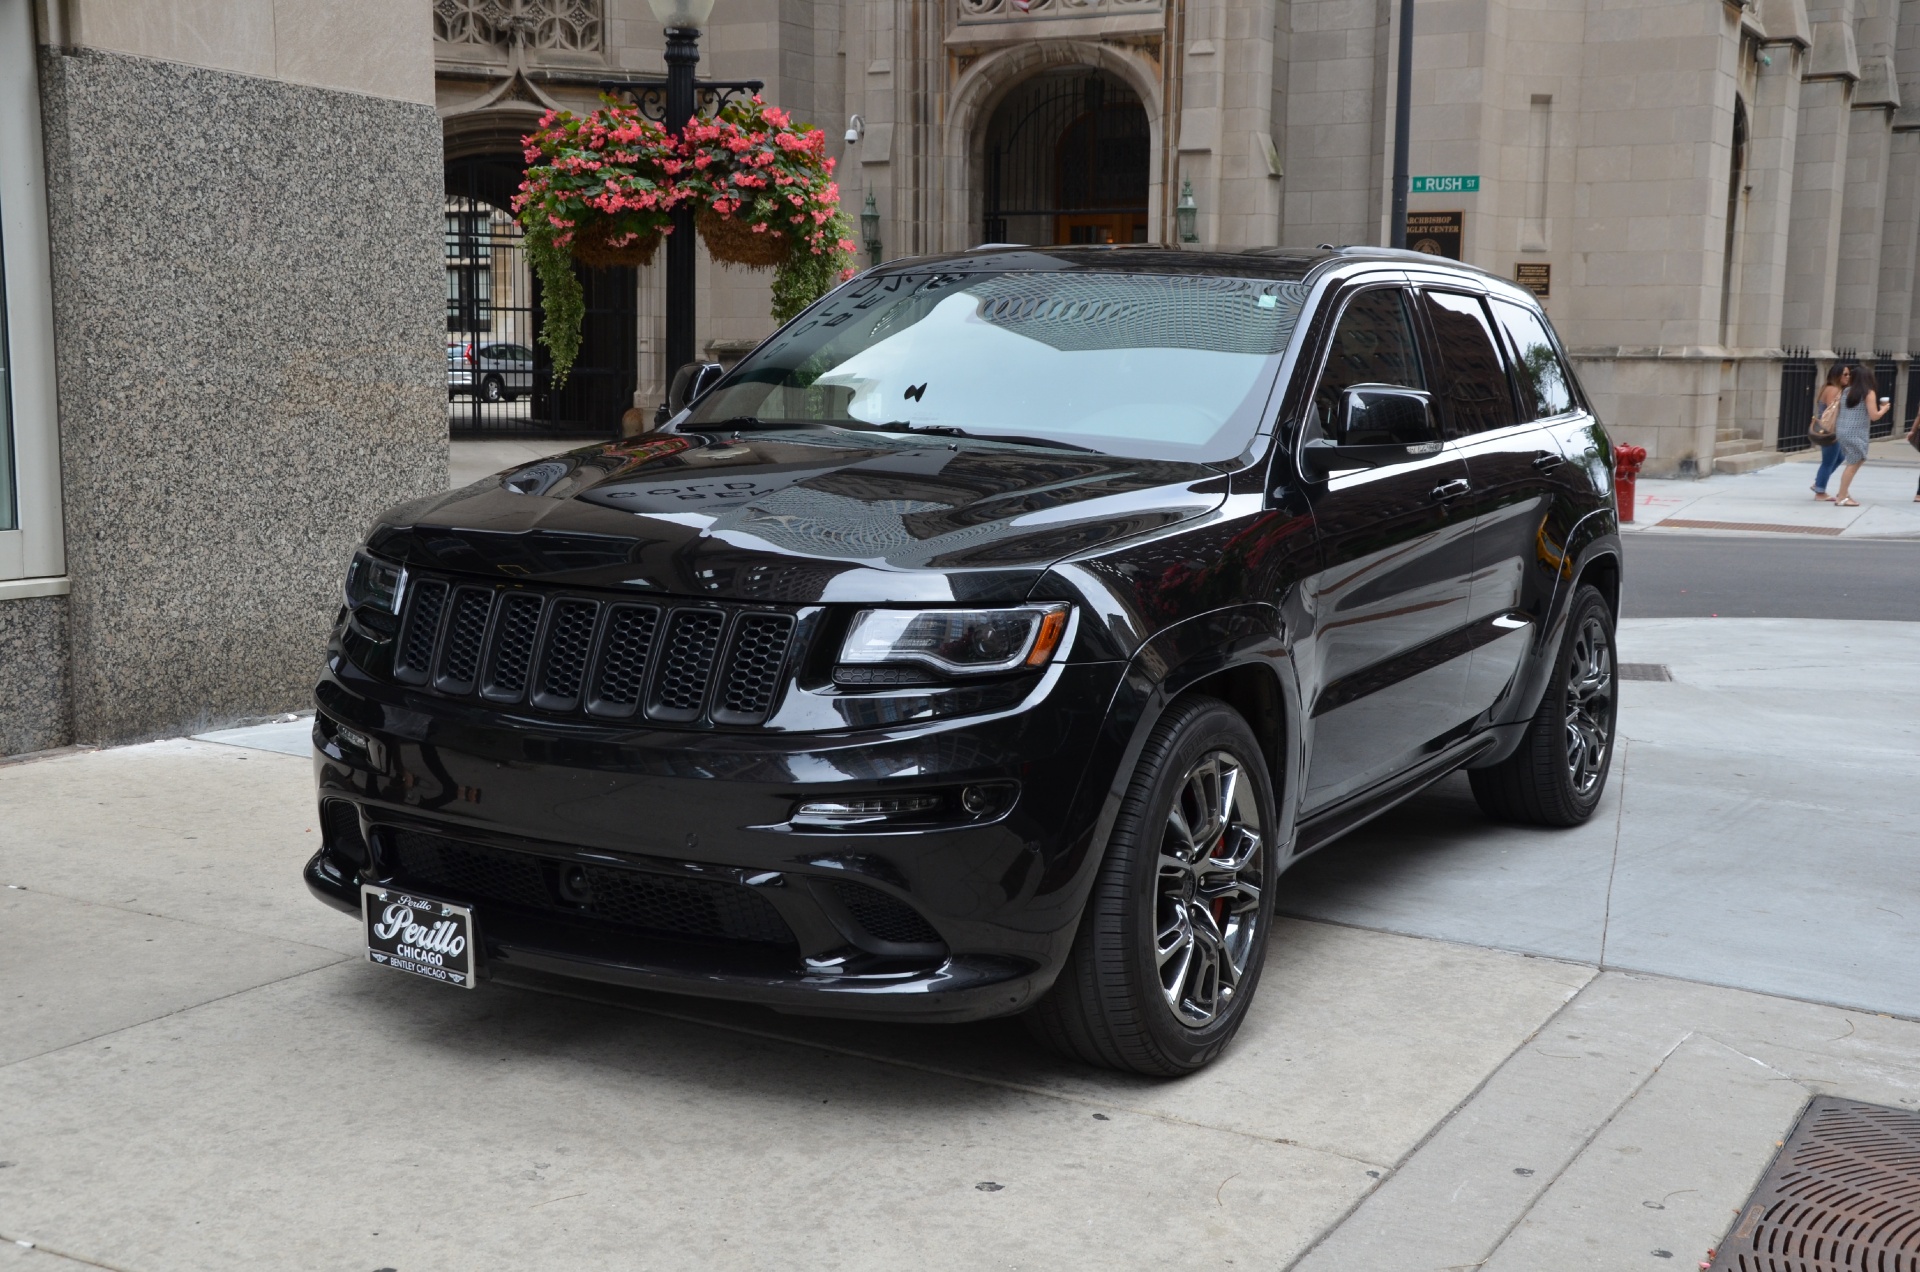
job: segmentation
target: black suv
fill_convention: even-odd
[[[1592,813],[1607,776],[1615,718],[1614,633],[1622,568],[1608,444],[1534,298],[1504,280],[1433,258],[1375,249],[1225,253],[1066,248],[984,250],[875,268],[826,296],[727,373],[700,368],[701,394],[660,432],[568,453],[385,513],[356,555],[316,698],[323,847],[304,874],[320,898],[364,917],[374,960],[458,985],[521,968],[821,1014],[955,1021],[1022,1012],[1039,1038],[1087,1061],[1162,1076],[1196,1070],[1227,1044],[1253,998],[1284,868],[1457,768],[1491,817],[1552,827]]]

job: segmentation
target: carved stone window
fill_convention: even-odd
[[[1163,8],[1163,0],[957,0],[959,23],[1030,19],[1037,20],[1097,16],[1126,13],[1157,12]]]
[[[509,46],[519,43],[538,50],[570,52],[599,52],[603,44],[602,0],[433,0],[433,19],[435,39],[445,43]]]

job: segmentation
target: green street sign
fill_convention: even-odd
[[[1475,175],[1432,175],[1411,177],[1411,193],[1477,193],[1480,187],[1480,176]]]

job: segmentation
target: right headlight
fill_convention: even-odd
[[[1044,665],[1058,649],[1066,629],[1069,607],[1063,603],[988,609],[875,609],[859,611],[852,621],[838,658],[839,665],[918,664],[949,675],[991,674]]]

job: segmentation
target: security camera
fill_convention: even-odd
[[[848,126],[844,136],[846,144],[851,145],[858,144],[864,135],[865,127],[864,121],[861,115],[855,114],[850,117]]]

